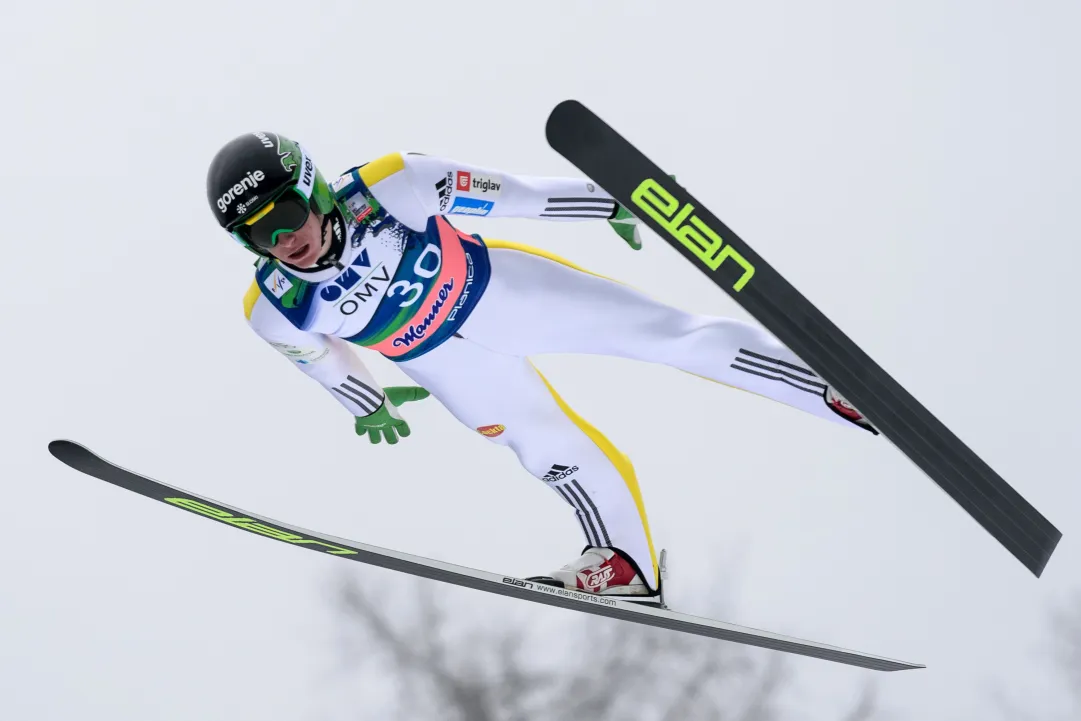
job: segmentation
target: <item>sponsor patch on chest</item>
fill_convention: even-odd
[[[293,287],[293,283],[279,270],[275,268],[267,277],[264,282],[266,287],[274,297],[280,299]]]
[[[374,265],[367,248],[359,252],[350,265],[344,272],[332,281],[324,285],[319,291],[320,298],[325,302],[332,305],[344,316],[352,316],[364,305],[371,304],[374,312],[374,308],[382,298],[391,279],[391,272],[385,263],[379,262]]]

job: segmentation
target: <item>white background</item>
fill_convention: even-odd
[[[577,524],[554,495],[432,400],[405,408],[414,435],[394,448],[357,438],[340,406],[245,327],[241,306],[253,259],[216,227],[205,202],[205,169],[216,148],[242,131],[273,130],[303,141],[327,176],[397,149],[426,152],[522,174],[579,175],[543,138],[546,114],[565,97],[584,101],[701,199],[1042,511],[1066,534],[1042,579],[1035,579],[888,443],[668,369],[602,358],[544,357],[537,362],[568,402],[631,456],[638,469],[656,538],[673,556],[672,602],[691,611],[706,604],[692,589],[720,583],[734,603],[730,621],[928,664],[928,669],[880,677],[883,704],[899,718],[963,721],[994,712],[991,688],[1022,700],[1037,718],[1062,718],[1067,706],[1043,657],[1049,638],[1046,612],[1081,583],[1081,495],[1074,464],[1078,428],[1077,251],[1081,57],[1076,2],[853,2],[270,2],[256,3],[35,2],[4,8],[0,100],[4,350],[0,471],[0,719],[313,719],[328,692],[333,626],[326,581],[340,571],[388,577],[202,521],[74,473],[47,455],[49,439],[72,437],[125,466],[256,512],[339,535],[476,567],[523,575],[556,568],[580,550]],[[641,253],[631,252],[602,224],[458,218],[462,229],[542,246],[687,309],[746,318],[742,311],[651,232]],[[869,671],[797,658],[805,703],[799,718],[819,719]],[[391,363],[363,353],[382,384],[406,380]],[[536,617],[570,623],[570,612],[537,608]]]

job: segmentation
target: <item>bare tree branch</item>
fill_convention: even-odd
[[[878,688],[874,683],[869,681],[862,687],[860,696],[857,703],[843,719],[843,721],[868,721],[876,714]]]
[[[1045,650],[1040,660],[1051,664],[1058,672],[1067,696],[1077,712],[1062,716],[1047,710],[1050,700],[1040,695],[1046,691],[1028,693],[1029,699],[1019,700],[1000,682],[989,682],[987,694],[994,702],[1000,716],[1011,721],[1038,718],[1042,721],[1054,721],[1059,718],[1072,720],[1081,717],[1081,589],[1079,589],[1059,607],[1051,610],[1048,616],[1048,623],[1051,645],[1049,650]]]
[[[790,678],[787,667],[778,655],[770,655],[765,669],[759,677],[757,686],[750,696],[749,703],[739,717],[740,721],[773,721],[776,717],[773,709],[773,705],[781,688]]]
[[[438,695],[449,701],[449,707],[464,719],[483,721],[495,718],[488,713],[482,688],[453,672],[446,662],[446,653],[440,642],[443,619],[436,606],[430,592],[418,587],[416,594],[420,623],[403,633],[394,628],[387,617],[380,612],[374,598],[362,591],[359,586],[352,584],[344,587],[341,598],[342,605],[362,623],[382,650],[389,654],[404,679],[413,680],[415,684],[407,695],[416,701],[417,686],[423,686],[426,682],[435,686]]]

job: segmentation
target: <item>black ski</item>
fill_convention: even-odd
[[[1053,525],[742,240],[702,204],[622,136],[581,103],[569,99],[556,106],[547,120],[546,134],[549,144],[674,247],[854,405],[895,445],[1036,576],[1040,576],[1062,535]]]
[[[366,544],[304,529],[254,514],[149,478],[111,463],[79,444],[66,440],[53,440],[48,447],[52,455],[75,470],[119,487],[234,528],[321,553],[460,586],[548,605],[621,620],[882,671],[893,671],[924,668],[922,664],[905,662],[672,611],[664,608],[535,583],[528,580],[469,568]]]

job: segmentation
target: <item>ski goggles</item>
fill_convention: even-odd
[[[268,250],[277,245],[279,237],[282,233],[295,232],[305,224],[311,211],[309,199],[294,185],[286,189],[252,216],[243,220],[231,229],[233,233],[242,242],[262,250]]]

